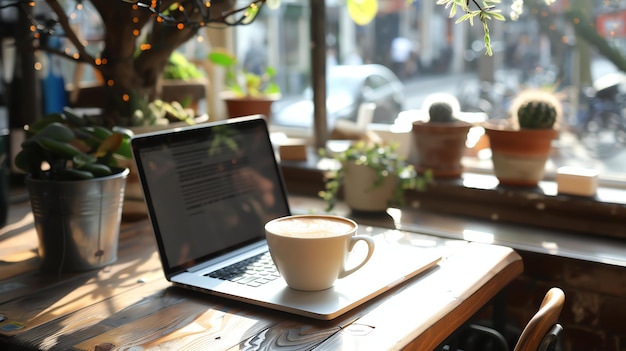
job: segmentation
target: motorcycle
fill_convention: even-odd
[[[583,90],[583,99],[586,108],[579,110],[577,125],[577,136],[591,156],[602,159],[610,158],[622,150],[626,142],[626,122],[625,118],[626,110],[626,76],[618,73],[604,76],[594,82],[593,86]]]

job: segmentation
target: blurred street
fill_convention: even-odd
[[[618,146],[617,150],[609,156],[597,159],[590,154],[580,142],[577,136],[569,125],[565,124],[559,140],[554,142],[554,153],[547,167],[552,170],[562,166],[570,166],[595,169],[599,171],[602,177],[624,181],[626,171],[626,147]],[[405,109],[419,109],[427,95],[437,92],[444,92],[457,95],[461,82],[470,82],[477,79],[474,74],[451,74],[433,76],[417,77],[405,82],[406,96]],[[489,159],[485,156],[485,160],[479,160],[480,165]],[[490,166],[487,162],[486,166]]]

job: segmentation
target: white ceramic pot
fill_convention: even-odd
[[[393,192],[397,184],[398,180],[395,176],[389,177],[379,186],[373,188],[376,178],[376,173],[372,168],[350,162],[348,162],[342,166],[345,167],[344,190],[345,201],[350,208],[357,211],[376,212],[386,211],[393,197]]]

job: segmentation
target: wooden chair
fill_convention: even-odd
[[[540,345],[548,349],[553,342],[547,339],[556,339],[562,330],[562,327],[557,323],[565,301],[565,293],[559,288],[553,286],[546,294],[539,309],[524,328],[520,337],[516,344],[514,351],[533,351],[540,350]],[[543,342],[545,337],[547,340]]]
[[[514,351],[543,351],[554,350],[560,334],[564,329],[558,322],[565,300],[565,293],[559,288],[553,286],[545,295],[540,307],[524,328],[519,338],[514,347]],[[452,344],[443,345],[442,350],[480,350],[485,349],[488,345],[489,350],[509,351],[509,347],[506,340],[502,334],[495,329],[475,324],[469,324],[461,329],[458,334],[461,340],[453,338]]]

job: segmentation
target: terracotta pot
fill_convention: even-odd
[[[265,97],[238,97],[229,92],[225,92],[220,95],[222,100],[225,102],[229,119],[230,118],[260,114],[264,115],[269,122],[271,115],[271,109],[274,101],[278,100],[279,96]]]
[[[531,129],[515,130],[503,128],[488,124],[484,127],[489,140],[492,156],[492,161],[495,175],[501,184],[508,185],[534,187],[543,178],[545,171],[545,165],[551,153],[553,140],[558,137],[558,130],[552,129]]]
[[[413,123],[412,131],[418,159],[416,167],[417,171],[422,173],[430,169],[436,178],[455,178],[460,177],[463,171],[463,167],[461,160],[465,153],[467,136],[472,124],[466,122],[460,121],[452,123],[430,123],[419,121]]]

